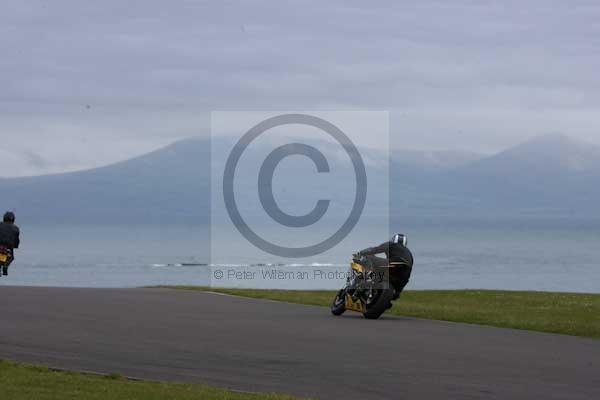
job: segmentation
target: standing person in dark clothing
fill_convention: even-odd
[[[0,251],[8,256],[7,261],[2,263],[2,271],[0,271],[0,275],[8,275],[8,268],[14,260],[14,249],[19,248],[20,242],[20,229],[15,224],[15,214],[12,212],[6,212],[3,217],[3,221],[0,225]]]
[[[407,236],[403,234],[395,234],[390,241],[384,243],[379,246],[365,249],[359,252],[358,255],[365,258],[368,263],[373,267],[385,267],[389,266],[394,268],[390,272],[390,282],[395,290],[394,300],[396,300],[406,285],[409,281],[414,261],[413,255],[407,246]],[[382,258],[375,256],[378,254],[385,254],[387,258]]]

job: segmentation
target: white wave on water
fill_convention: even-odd
[[[324,263],[315,262],[306,264],[304,263],[259,263],[237,264],[229,263],[217,264],[195,263],[177,263],[155,264],[151,264],[150,267],[157,268],[180,267],[197,267],[220,268],[262,268],[281,267],[285,268],[292,267],[297,268],[324,267],[339,267],[346,266],[346,264]]]

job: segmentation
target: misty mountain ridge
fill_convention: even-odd
[[[597,206],[600,198],[600,147],[577,141],[566,136],[553,134],[539,137],[491,156],[455,151],[431,151],[399,150],[392,153],[389,165],[392,215],[534,215],[545,216],[568,215],[598,215]],[[106,222],[113,220],[124,222],[208,222],[210,218],[210,194],[211,144],[208,138],[190,138],[133,159],[91,170],[22,178],[0,179],[0,208],[17,210],[21,218],[36,221]],[[333,181],[294,197],[285,197],[285,193],[275,193],[283,208],[294,207],[296,202],[314,201],[321,190],[328,193],[344,193],[346,203],[352,200],[346,187]],[[354,175],[350,167],[341,169],[341,149],[333,143],[320,149],[332,164],[332,171],[338,170],[343,177]],[[311,180],[298,174],[292,165],[279,173],[279,181],[308,184]],[[368,168],[376,168],[377,161],[389,156],[386,152],[372,149],[361,150]],[[243,195],[256,197],[255,179],[244,182]],[[213,151],[228,150],[231,144],[224,138],[212,143]],[[377,197],[381,182],[369,185],[369,197]],[[252,158],[256,153],[254,163],[260,166],[259,151],[244,155]],[[297,159],[303,163],[299,171],[306,171],[307,160]]]
[[[514,166],[534,168],[535,170],[572,171],[577,172],[600,171],[600,147],[595,145],[575,140],[565,135],[559,134],[551,134],[540,136],[476,163],[477,167],[490,169],[503,168],[510,164]]]

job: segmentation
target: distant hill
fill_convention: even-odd
[[[390,167],[392,212],[396,215],[540,215],[545,216],[568,215],[599,215],[597,208],[600,197],[600,148],[558,134],[540,137],[492,156],[485,156],[464,152],[397,151],[392,154]],[[191,138],[137,158],[102,168],[63,174],[1,180],[0,209],[17,209],[20,220],[59,222],[119,222],[126,223],[208,222],[210,217],[210,143],[207,139]],[[313,204],[319,192],[348,206],[352,199],[349,183],[354,172],[338,161],[341,151],[332,145],[322,149],[331,163],[333,181],[297,172],[313,168],[308,160],[299,159],[279,168],[275,178],[283,192],[275,195],[285,210],[305,210],[306,203]],[[383,151],[363,149],[362,153],[372,174],[369,184],[369,197],[383,203],[389,200],[382,190],[388,164],[381,162],[387,156]],[[256,197],[256,179],[253,171],[240,171],[240,204],[251,209],[249,200]],[[251,164],[258,167],[265,157],[260,148],[249,154]],[[213,145],[226,151],[230,144],[225,140]],[[309,191],[296,190],[303,185],[313,185]]]
[[[562,135],[545,135],[537,138],[489,158],[474,163],[455,172],[457,179],[467,182],[482,195],[482,199],[497,207],[506,202],[516,208],[526,207],[533,212],[546,210],[567,213],[582,211],[586,213],[596,211],[600,198],[600,147],[577,141]]]
[[[17,209],[20,219],[36,221],[86,222],[162,222],[207,221],[209,216],[209,199],[208,194],[210,174],[209,164],[210,147],[208,141],[200,139],[191,139],[178,142],[167,147],[140,157],[97,169],[61,174],[0,180],[2,191],[0,205],[4,208]]]
[[[392,153],[391,158],[394,165],[412,170],[427,171],[438,171],[447,170],[460,167],[481,159],[485,156],[477,153],[462,151],[433,151],[411,150],[397,150]]]
[[[495,155],[482,158],[455,168],[451,168],[436,174],[420,175],[418,183],[407,184],[404,188],[410,191],[409,201],[418,201],[419,207],[432,212],[487,213],[542,215],[548,216],[582,214],[600,215],[596,206],[600,200],[600,147],[577,141],[566,136],[553,134],[541,136]],[[398,191],[393,192],[398,200],[403,196]],[[410,213],[412,206],[405,204]]]

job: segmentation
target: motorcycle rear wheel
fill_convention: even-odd
[[[378,290],[377,296],[374,301],[366,305],[366,310],[362,315],[367,319],[378,319],[387,309],[393,298],[394,294],[394,290],[390,289],[383,290]]]

